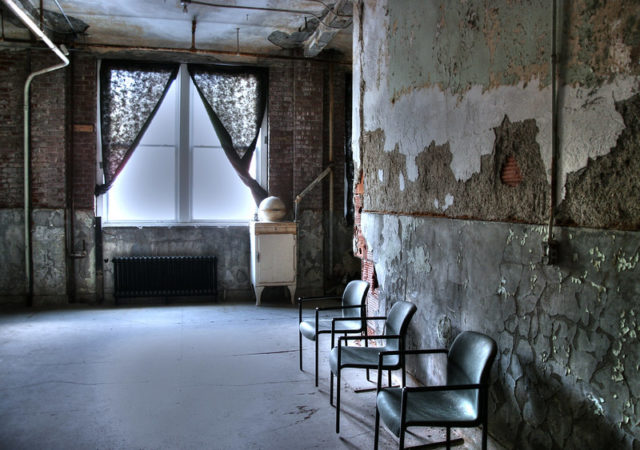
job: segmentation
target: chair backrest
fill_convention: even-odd
[[[454,340],[449,350],[447,358],[447,384],[451,385],[458,384],[479,384],[488,386],[490,371],[497,352],[497,345],[491,337],[483,334],[471,331],[466,331],[459,334]],[[487,389],[480,390],[460,391],[460,396],[464,396],[478,415],[486,413]]]
[[[349,317],[360,318],[366,315],[366,311],[365,304],[369,287],[369,283],[362,280],[353,280],[347,284],[342,297],[342,306],[361,306],[361,308],[349,308],[343,310],[343,317]]]
[[[392,306],[387,316],[385,324],[385,335],[399,335],[403,337],[399,340],[395,339],[388,340],[386,347],[389,350],[399,350],[401,343],[404,339],[410,322],[417,309],[415,305],[412,303],[404,301],[399,301]]]

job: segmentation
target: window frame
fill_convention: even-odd
[[[197,220],[192,218],[193,202],[192,180],[193,176],[193,156],[191,108],[192,97],[197,96],[197,90],[191,88],[192,81],[185,63],[181,63],[179,71],[175,81],[177,90],[176,101],[176,119],[179,125],[176,130],[177,134],[175,143],[176,199],[175,209],[177,220],[136,220],[108,221],[108,192],[96,198],[96,215],[103,217],[103,227],[170,227],[183,226],[187,227],[214,226],[246,226],[256,217],[250,217],[245,220],[231,219]],[[253,158],[256,166],[255,180],[266,189],[268,172],[268,102],[267,102]],[[97,127],[97,179],[104,179],[102,167],[102,151],[100,127]],[[98,118],[100,116],[100,99],[98,94],[97,105]],[[98,65],[98,75],[101,69]],[[187,95],[182,94],[186,89]]]

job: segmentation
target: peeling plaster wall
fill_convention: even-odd
[[[627,232],[564,228],[558,230],[561,260],[558,266],[542,265],[542,243],[547,229],[542,226],[375,214],[363,214],[362,224],[367,242],[371,247],[380,286],[378,293],[381,311],[399,299],[415,302],[418,310],[410,328],[409,347],[445,348],[461,330],[474,330],[486,333],[496,340],[500,350],[492,373],[493,384],[490,396],[490,433],[507,448],[519,449],[534,448],[638,448],[637,429],[640,418],[640,355],[637,338],[640,333],[640,263],[640,242],[636,232]],[[444,369],[435,363],[426,367],[412,368],[423,379],[443,381]]]
[[[367,132],[382,131],[384,153],[396,152],[404,157],[396,169],[402,176],[392,180],[382,171],[366,174],[371,181],[383,179],[399,186],[418,182],[425,169],[419,158],[430,149],[448,145],[450,154],[448,165],[456,182],[465,182],[481,171],[483,156],[493,154],[496,146],[496,129],[507,119],[513,123],[534,120],[537,129],[535,139],[548,183],[551,176],[551,88],[548,81],[551,38],[551,13],[536,2],[519,2],[515,5],[499,4],[487,9],[478,2],[465,2],[454,7],[443,1],[427,6],[418,1],[393,2],[366,2],[362,17],[365,22],[355,21],[354,58],[354,118],[362,116],[360,123],[354,119],[354,150],[356,166],[360,167],[360,140]],[[558,177],[561,197],[565,195],[565,181],[569,175],[585,168],[589,160],[608,155],[628,124],[615,106],[639,92],[639,63],[631,60],[623,72],[614,56],[604,58],[592,70],[599,75],[595,81],[590,77],[581,84],[574,72],[586,63],[572,53],[586,51],[571,39],[573,29],[580,27],[567,19],[557,46],[565,49],[560,71],[568,83],[562,84],[559,93],[560,152]],[[617,18],[608,17],[611,8],[592,9],[591,21],[626,21],[624,13],[640,14],[640,7],[629,1],[620,3]],[[409,198],[401,212],[442,213],[441,208],[430,203],[427,207],[417,198]],[[440,191],[454,190],[453,182],[438,182]],[[518,28],[518,40],[507,39],[507,30]],[[475,60],[468,55],[485,52],[495,56]],[[370,203],[366,208],[385,211],[384,205]],[[571,17],[580,2],[567,2],[575,6],[564,14]],[[505,71],[507,67],[517,67],[518,77]],[[451,192],[444,192],[452,196],[453,206],[460,199]],[[442,55],[447,55],[447,69],[443,68]],[[358,38],[359,27],[363,29],[365,39]],[[631,33],[639,36],[640,31],[633,25]],[[531,16],[538,25],[529,26]],[[625,47],[630,55],[636,47]],[[517,146],[512,152],[519,159]],[[611,28],[622,26],[612,22]],[[434,17],[442,18],[433,24]],[[467,197],[474,189],[467,189]]]
[[[125,256],[217,256],[218,290],[219,300],[229,299],[233,300],[251,298],[252,294],[250,279],[249,256],[249,232],[246,226],[209,227],[147,227],[143,228],[133,227],[123,227],[105,228],[103,232],[103,257],[108,261],[104,266],[105,302],[110,303],[114,302],[113,291],[113,258]]]
[[[410,328],[410,345],[429,347],[448,345],[459,331],[470,329],[486,332],[498,342],[499,356],[494,367],[489,431],[506,448],[639,448],[640,393],[636,375],[640,367],[640,350],[637,342],[639,303],[640,162],[640,3],[633,1],[594,2],[586,0],[558,3],[558,137],[556,226],[553,237],[559,242],[560,264],[553,266],[542,265],[542,245],[547,239],[552,178],[551,53],[552,31],[550,2],[532,0],[485,2],[478,0],[459,2],[406,0],[382,1],[365,0],[354,3],[353,145],[356,183],[361,183],[361,221],[356,230],[358,246],[367,248],[378,282],[376,312],[383,313],[397,300],[415,301],[419,310]],[[443,367],[436,363],[411,367],[426,383],[443,378]],[[507,159],[513,158],[523,179],[512,187],[501,180]]]
[[[24,223],[23,221],[24,211],[16,209],[0,209],[0,268],[0,294],[3,304],[24,304],[24,294],[26,290],[24,278],[25,269],[24,264]]]

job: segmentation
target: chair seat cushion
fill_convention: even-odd
[[[341,367],[364,368],[375,369],[378,367],[379,353],[391,349],[387,347],[372,347],[342,346],[341,357]],[[383,367],[385,370],[398,368],[399,364],[399,355],[390,355],[385,357]],[[331,350],[330,357],[330,365],[332,373],[337,374],[338,366],[338,347],[336,346]]]
[[[456,424],[460,426],[465,424],[472,425],[478,420],[478,413],[474,406],[469,400],[468,390],[457,391],[409,392],[407,398],[407,414],[406,421],[407,425],[442,426]],[[397,437],[400,433],[402,388],[384,388],[377,396],[377,407],[383,422]]]
[[[302,335],[311,340],[315,340],[318,333],[330,333],[332,321],[331,319],[321,319],[318,323],[318,330],[316,330],[315,324],[315,320],[307,320],[300,322],[299,328]],[[362,325],[362,321],[358,320],[341,320],[336,322],[336,330],[342,333],[347,332],[356,332],[361,330]]]

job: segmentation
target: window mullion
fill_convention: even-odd
[[[178,173],[178,218],[180,222],[187,222],[191,221],[191,212],[190,153],[190,128],[189,124],[190,108],[190,83],[188,71],[185,64],[182,64],[180,70],[180,89],[178,113],[179,114],[178,161],[177,167]]]

